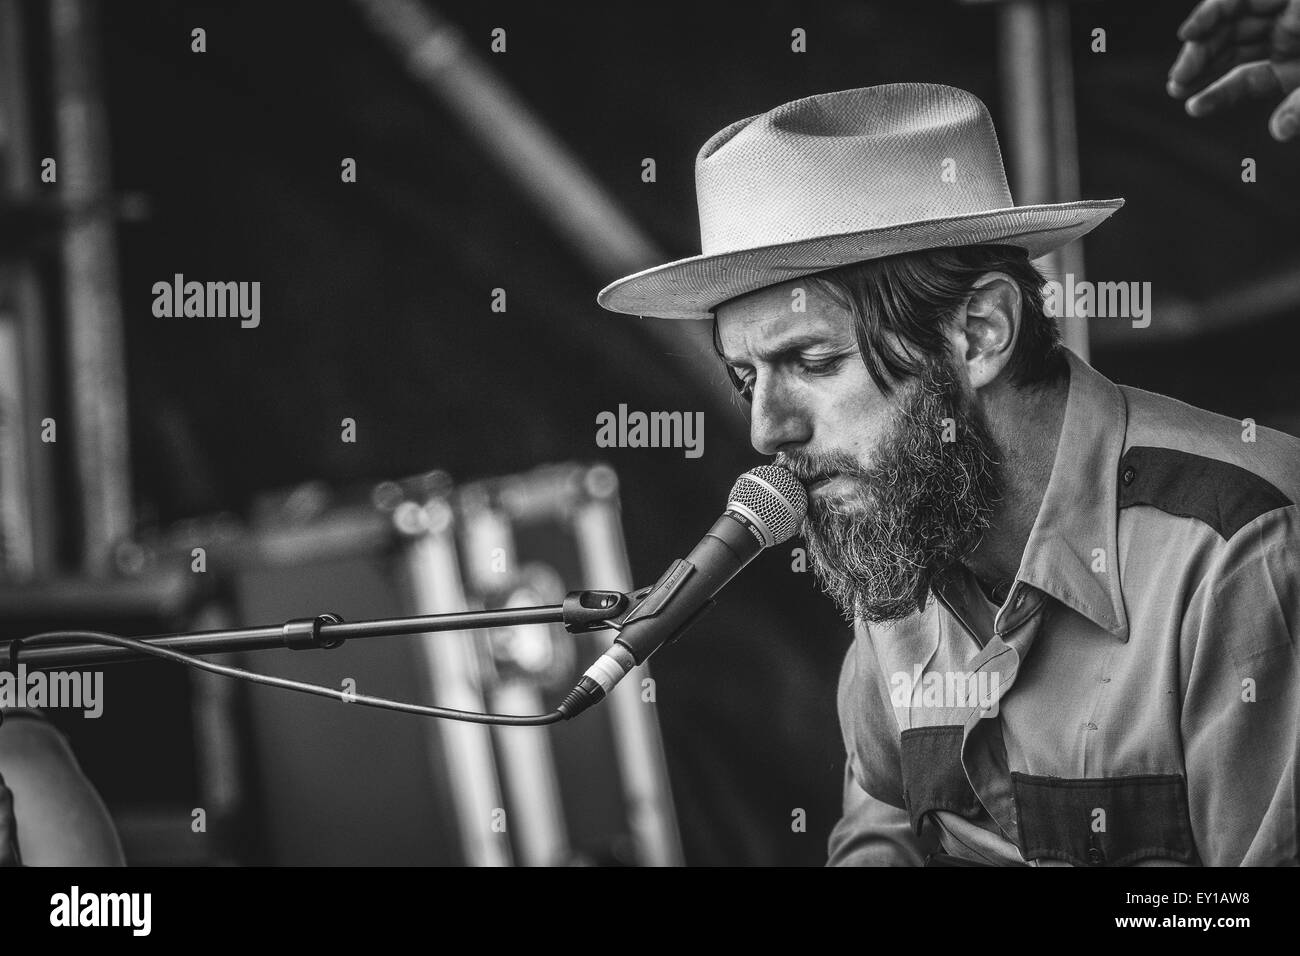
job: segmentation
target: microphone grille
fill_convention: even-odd
[[[728,497],[728,507],[735,505],[741,507],[764,526],[770,539],[766,542],[767,546],[783,543],[793,536],[805,517],[808,504],[806,490],[800,481],[787,469],[774,465],[761,465],[738,477]]]

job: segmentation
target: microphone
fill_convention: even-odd
[[[676,560],[635,608],[625,618],[613,645],[594,663],[556,709],[568,720],[605,697],[632,668],[643,663],[660,648],[677,640],[714,602],[713,597],[765,548],[790,540],[804,519],[808,505],[806,489],[788,469],[773,465],[761,465],[740,476],[731,489],[725,511],[686,558]]]

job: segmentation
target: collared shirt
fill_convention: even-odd
[[[1001,606],[991,605],[965,567],[935,587],[923,608],[893,626],[858,624],[840,676],[838,703],[847,756],[844,813],[830,839],[830,864],[919,864],[935,853],[980,863],[1047,865],[1249,865],[1297,862],[1297,730],[1300,726],[1300,513],[1300,439],[1138,389],[1116,385],[1069,352],[1070,384],[1054,466],[1013,586]]]

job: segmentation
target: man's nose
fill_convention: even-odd
[[[780,383],[760,376],[754,386],[751,407],[751,445],[762,455],[774,455],[791,444],[802,445],[810,439],[811,431],[805,411],[800,409]]]

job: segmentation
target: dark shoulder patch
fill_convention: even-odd
[[[1225,541],[1231,539],[1239,529],[1264,513],[1293,504],[1282,492],[1265,479],[1237,465],[1172,449],[1149,447],[1132,447],[1122,456],[1119,468],[1119,507],[1149,505],[1169,514],[1195,518],[1211,526]]]

